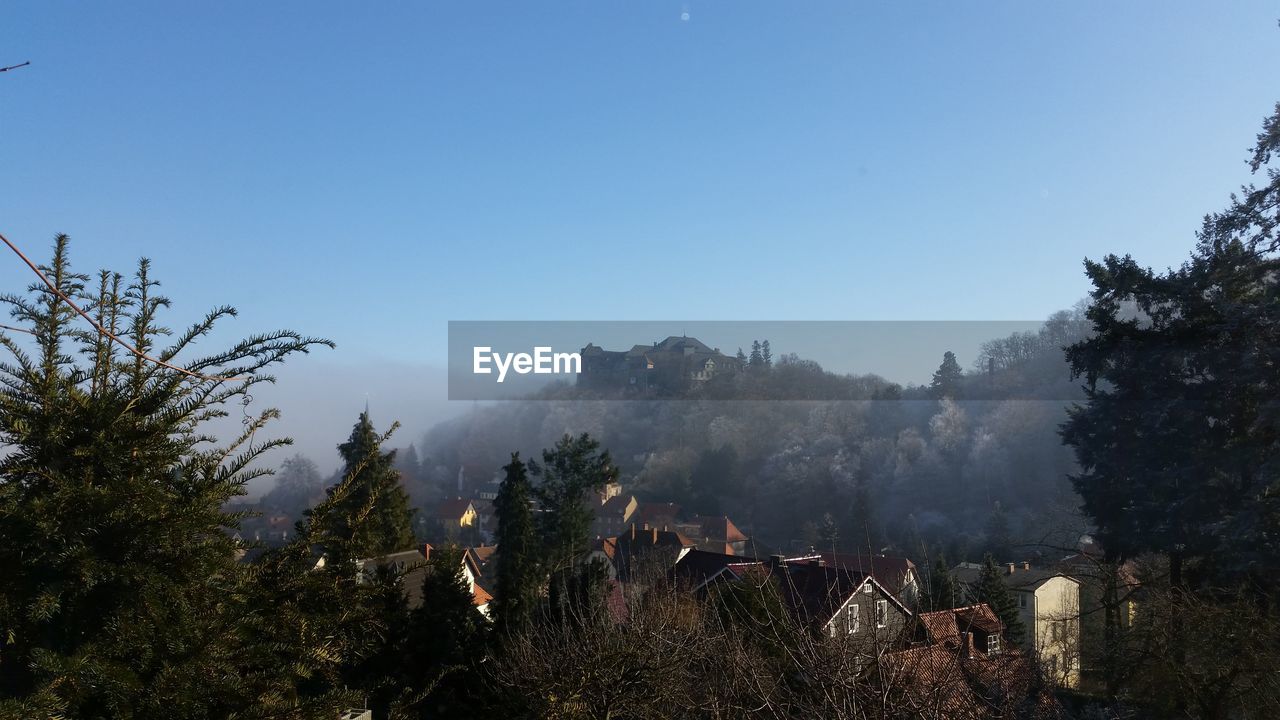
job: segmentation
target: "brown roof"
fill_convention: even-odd
[[[466,513],[467,509],[473,507],[470,499],[458,498],[446,499],[439,502],[436,507],[435,514],[436,518],[456,520],[461,518]]]
[[[759,564],[754,558],[714,552],[694,548],[684,555],[672,570],[672,576],[678,583],[691,589],[697,589],[713,577],[730,567],[736,565]]]
[[[643,527],[636,523],[632,523],[626,532],[615,538],[604,539],[601,549],[608,555],[609,551],[607,545],[611,540],[614,550],[612,557],[619,577],[628,579],[633,558],[670,555],[669,561],[673,566],[683,551],[696,546],[695,542],[679,532]]]
[[[634,498],[632,495],[615,495],[602,504],[597,510],[597,514],[602,515],[612,515],[624,521],[627,519],[627,510]]]
[[[694,516],[690,522],[695,523],[701,526],[701,537],[721,543],[745,542],[748,538],[725,516]]]
[[[666,520],[673,522],[681,514],[681,505],[674,503],[660,503],[648,502],[639,504],[635,513],[636,522],[654,526],[663,524],[655,521]]]
[[[882,585],[894,592],[899,592],[915,569],[914,563],[907,558],[877,554],[876,555],[823,552],[821,555],[825,563],[872,575]]]
[[[470,550],[474,555],[479,563],[483,565],[489,562],[497,552],[497,545],[486,546],[482,545],[470,548]]]
[[[975,629],[987,634],[999,633],[1004,629],[1004,625],[989,606],[983,603],[947,610],[920,613],[918,617],[931,643],[939,643],[959,638],[962,632],[970,632]]]
[[[825,625],[869,578],[867,574],[842,568],[825,565],[816,559],[785,560],[780,563],[771,563],[771,574],[777,577],[784,599],[802,620]]]
[[[485,605],[493,600],[492,595],[483,587],[478,583],[472,583],[473,604],[477,607]]]
[[[1015,717],[1045,720],[1062,717],[1062,709],[1050,690],[1038,682],[1033,661],[1019,651],[1007,651],[991,657],[973,649],[971,635],[944,642],[886,654],[882,664],[884,676],[889,677],[905,692],[902,705],[921,717],[943,717],[953,720],[976,720],[994,717]]]
[[[1006,587],[1014,590],[1033,591],[1052,578],[1063,577],[1078,582],[1058,569],[1033,567],[1025,563],[995,564]],[[976,563],[961,563],[951,570],[953,575],[961,584],[971,586],[975,585],[980,581],[983,565]]]
[[[775,558],[765,562],[737,556],[693,549],[686,555],[673,571],[674,577],[695,589],[714,579],[740,579],[752,573],[762,573],[775,581],[784,601],[801,621],[825,625],[863,585],[869,582],[878,587],[899,610],[909,616],[910,612],[886,589],[867,574],[827,565],[818,557],[786,559]]]

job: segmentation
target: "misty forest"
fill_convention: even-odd
[[[81,718],[1270,718],[1280,706],[1280,239],[1279,107],[1248,158],[1258,180],[1205,219],[1183,266],[1156,272],[1123,252],[1084,262],[1091,295],[1047,319],[1039,331],[989,339],[972,359],[939,346],[932,381],[904,387],[875,376],[835,374],[762,338],[739,338],[741,370],[679,393],[624,399],[576,383],[555,384],[526,400],[484,404],[410,439],[374,408],[353,408],[350,435],[332,438],[333,458],[293,455],[271,429],[279,410],[251,410],[245,398],[291,356],[327,350],[329,341],[288,330],[258,334],[211,352],[209,337],[236,310],[221,306],[185,330],[165,326],[170,301],[144,259],[132,273],[81,273],[63,235],[25,293],[9,294],[0,408],[0,563],[0,716]],[[249,483],[271,476],[267,492],[246,498]],[[226,419],[241,432],[213,434],[208,427]]]

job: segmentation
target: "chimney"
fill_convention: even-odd
[[[652,543],[656,545],[658,538],[658,531],[656,527],[652,529]]]
[[[1024,571],[1028,571],[1031,569],[1029,561],[1024,561],[1023,564],[1023,569]]]
[[[1014,574],[1016,566],[1016,564],[1014,563],[1008,563],[1008,574],[1010,575]]]

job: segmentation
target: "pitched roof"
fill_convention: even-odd
[[[701,537],[718,542],[727,543],[743,542],[748,539],[732,522],[727,516],[703,516],[699,515],[691,518],[690,522],[698,524],[701,528]]]
[[[608,538],[605,542],[612,541],[615,553],[611,556],[619,576],[625,579],[629,576],[633,559],[669,555],[673,565],[685,551],[696,546],[695,542],[679,532],[643,527],[636,523],[632,523],[626,532],[614,538]],[[602,550],[608,555],[607,547],[602,545]]]
[[[905,692],[907,703],[924,716],[969,719],[1012,716],[1046,719],[1062,717],[1062,708],[1047,686],[1037,682],[1034,660],[1021,652],[1008,650],[992,657],[974,650],[971,636],[886,654],[882,662],[885,676],[894,677]]]
[[[770,563],[771,574],[779,579],[779,586],[785,601],[803,620],[825,624],[833,617],[870,577],[868,574],[823,564],[818,558],[809,559],[787,560]]]
[[[681,505],[674,503],[666,503],[647,502],[639,504],[634,516],[636,522],[655,526],[663,524],[655,521],[664,519],[674,522],[675,518],[679,517],[681,512]]]
[[[493,600],[493,596],[483,587],[477,582],[472,584],[473,605],[477,607],[481,607],[488,604]]]
[[[443,519],[459,519],[466,513],[469,508],[473,508],[471,500],[463,498],[454,498],[440,501],[437,505],[435,511],[435,517]]]
[[[635,500],[634,495],[615,495],[603,503],[596,511],[598,515],[609,515],[614,516],[624,521],[628,518],[628,511],[631,505]]]
[[[1010,590],[1033,591],[1055,577],[1062,577],[1075,582],[1075,580],[1058,569],[1031,567],[1029,563],[1019,563],[997,564],[996,568],[1005,584]],[[983,566],[977,563],[961,563],[951,570],[953,575],[961,584],[972,586],[980,582]]]
[[[697,589],[732,565],[759,564],[754,558],[714,552],[698,549],[692,549],[679,560],[672,570],[672,577],[677,583],[690,589]]]
[[[918,617],[931,643],[939,643],[958,638],[962,632],[970,632],[975,629],[987,634],[995,634],[1004,630],[1004,625],[989,606],[983,603],[947,610],[920,613]]]
[[[916,568],[914,563],[907,558],[877,554],[873,555],[824,552],[820,556],[828,564],[872,575],[881,584],[895,592],[900,591]]]

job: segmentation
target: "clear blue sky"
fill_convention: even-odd
[[[891,2],[592,0],[378,2],[62,3],[39,0],[0,7],[0,63],[33,62],[0,78],[0,230],[41,256],[55,231],[72,234],[79,268],[127,267],[146,254],[185,318],[220,302],[241,307],[237,332],[285,325],[338,340],[335,361],[438,362],[449,319],[1029,319],[1071,304],[1087,292],[1080,259],[1119,250],[1160,268],[1182,260],[1200,219],[1248,177],[1244,153],[1280,93],[1280,8],[1273,2]],[[0,285],[9,290],[30,280],[15,262],[2,262]]]

